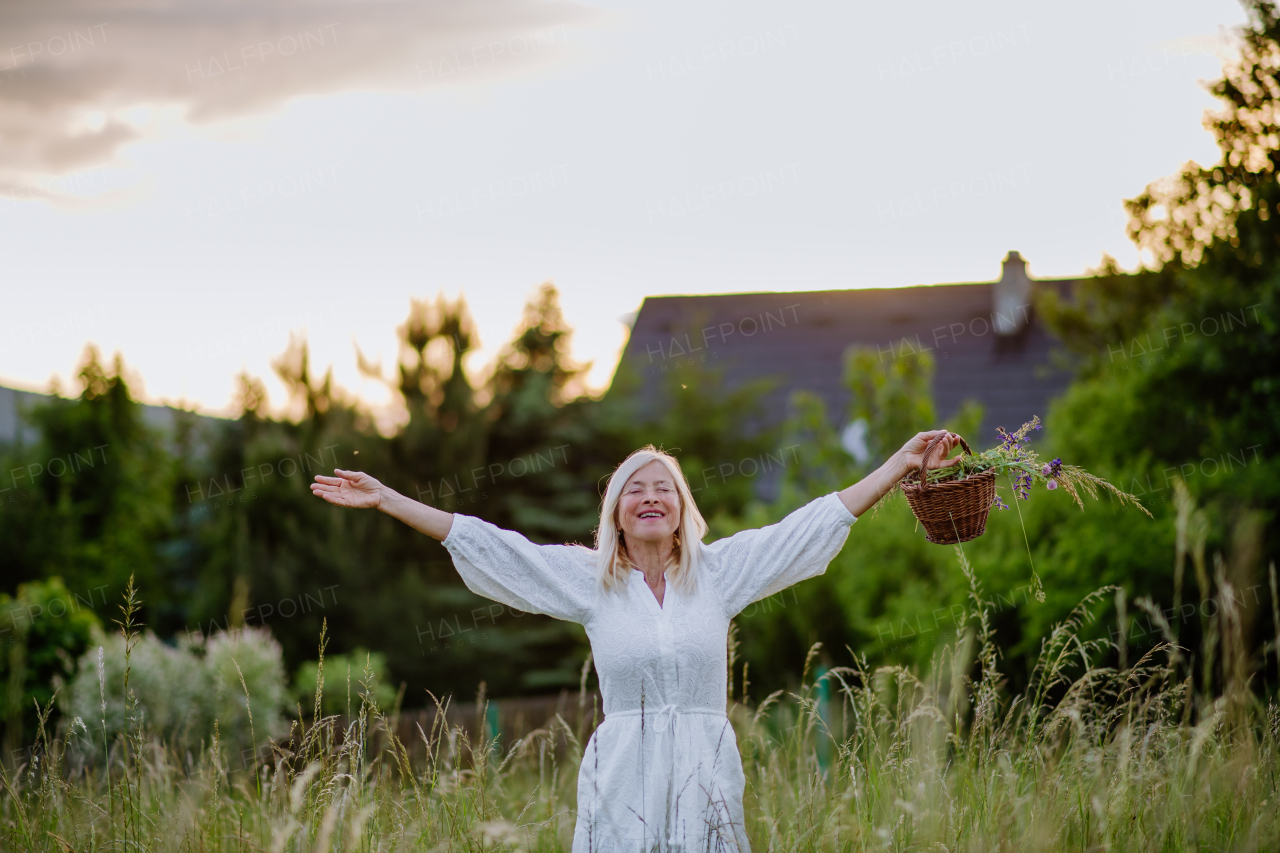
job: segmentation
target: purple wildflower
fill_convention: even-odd
[[[1049,490],[1055,490],[1058,486],[1057,481],[1050,479],[1045,487]]]
[[[1033,480],[1031,473],[1023,471],[1018,473],[1015,479],[1015,492],[1018,498],[1025,500],[1029,499],[1030,492]]]

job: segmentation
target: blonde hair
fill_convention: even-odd
[[[609,479],[603,500],[599,525],[596,532],[596,546],[600,586],[606,593],[624,589],[634,565],[627,552],[623,531],[619,529],[617,511],[623,489],[632,476],[640,469],[655,461],[662,463],[674,482],[680,504],[680,517],[674,538],[674,546],[666,567],[669,580],[685,594],[694,592],[701,555],[701,541],[709,529],[694,501],[690,488],[677,460],[650,444],[633,452],[618,467]]]

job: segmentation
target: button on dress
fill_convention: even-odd
[[[738,533],[702,547],[695,592],[686,595],[668,582],[661,607],[637,569],[619,594],[600,591],[595,550],[575,545],[536,545],[520,534],[459,513],[443,543],[469,590],[514,608],[583,624],[591,644],[605,716],[585,747],[577,781],[577,814],[572,853],[649,853],[653,851],[749,851],[742,804],[745,781],[735,735],[727,717],[727,639],[730,620],[751,604],[805,579],[821,575],[845,542],[854,517],[834,492],[808,503],[775,524]]]

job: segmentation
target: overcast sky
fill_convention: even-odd
[[[266,380],[274,404],[284,399],[269,364],[304,327],[318,366],[332,365],[339,384],[376,407],[388,403],[387,390],[356,372],[355,347],[389,367],[411,298],[465,294],[484,345],[468,365],[479,376],[517,326],[523,303],[543,281],[554,281],[574,330],[573,356],[593,362],[592,384],[607,385],[626,335],[625,319],[649,295],[877,287],[995,279],[1006,251],[1021,250],[1034,277],[1079,276],[1109,253],[1131,268],[1138,258],[1124,235],[1121,201],[1190,159],[1211,163],[1217,151],[1200,118],[1212,102],[1201,83],[1215,78],[1244,12],[1233,0],[1086,0],[1071,4],[915,2],[557,2],[453,0],[46,1],[0,4],[0,383],[40,391],[57,375],[68,389],[86,341],[124,355],[150,401],[183,401],[211,414],[226,410],[242,368]]]

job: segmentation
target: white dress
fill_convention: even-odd
[[[541,613],[584,625],[591,644],[605,716],[585,747],[579,773],[573,853],[648,853],[652,851],[748,851],[742,803],[745,782],[735,735],[727,717],[727,634],[730,620],[753,602],[779,592],[796,582],[822,574],[844,544],[854,518],[834,492],[815,500],[775,524],[738,533],[702,547],[702,563],[695,593],[685,596],[668,582],[661,607],[638,570],[633,570],[623,594],[599,593],[594,550],[574,545],[534,545],[522,535],[458,513],[444,542],[466,586],[477,594],[527,612]]]

